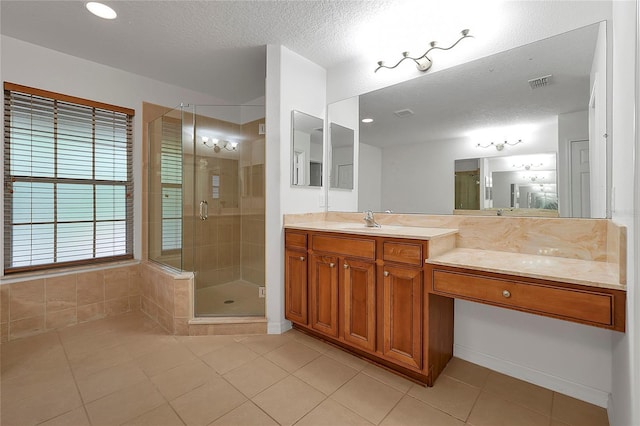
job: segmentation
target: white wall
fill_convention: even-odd
[[[141,184],[142,180],[142,101],[168,106],[178,106],[181,102],[195,104],[223,104],[221,100],[192,91],[75,57],[5,36],[0,36],[1,54],[0,80],[106,103],[135,109],[133,162],[134,170],[134,256],[139,259],[141,254],[142,198]]]
[[[613,2],[613,109],[611,130],[613,150],[612,184],[614,193],[612,208],[612,214],[614,221],[627,227],[628,242],[627,247],[628,268],[627,273],[627,329],[625,334],[615,333],[613,341],[613,374],[612,397],[609,409],[610,422],[612,426],[640,425],[640,292],[638,288],[639,268],[638,255],[640,248],[640,144],[638,128],[634,133],[634,119],[639,118],[640,73],[637,67],[640,53],[640,42],[637,31],[640,14],[637,1]]]
[[[505,147],[503,151],[497,151],[494,147],[486,148],[476,148],[477,141],[465,138],[424,142],[425,143],[382,148],[382,183],[381,206],[382,210],[390,209],[395,212],[412,213],[449,214],[453,212],[455,196],[455,185],[454,168],[455,160],[471,158],[526,154],[557,151],[557,120],[538,123],[535,130],[530,133],[523,144]]]
[[[296,110],[324,119],[326,104],[326,73],[324,69],[286,48],[281,46],[267,45],[266,112],[266,192],[266,311],[269,333],[281,333],[292,326],[284,317],[284,261],[283,214],[324,211],[325,196],[322,188],[300,188],[291,186],[291,111]],[[322,179],[326,186],[326,172]]]

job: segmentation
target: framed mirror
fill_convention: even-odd
[[[609,210],[607,153],[612,141],[607,138],[608,97],[606,22],[600,22],[526,45],[450,68],[359,96],[357,106],[359,125],[357,135],[356,187],[357,211],[371,210],[401,213],[456,214],[456,160],[486,159],[551,153],[555,155],[556,169],[557,216],[606,218]],[[478,201],[495,201],[491,192],[496,190],[489,183],[483,187],[479,184]],[[532,215],[522,200],[517,200],[517,206],[510,214]],[[511,182],[518,185],[518,191],[536,200],[538,196],[527,190],[519,190],[521,183]],[[331,192],[328,203],[332,210],[345,210],[332,201]],[[543,208],[540,212],[547,216],[552,209]],[[486,215],[481,206],[474,212]],[[546,207],[554,203],[547,199]]]
[[[291,185],[298,187],[321,187],[323,176],[323,161],[324,157],[323,144],[323,130],[324,122],[321,118],[315,117],[296,110],[292,111],[291,158]]]
[[[331,122],[329,126],[330,155],[331,161],[330,184],[330,189],[343,189],[352,190],[354,187],[354,130],[335,123]]]

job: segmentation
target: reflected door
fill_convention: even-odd
[[[476,210],[480,209],[480,194],[479,190],[480,186],[479,177],[480,170],[455,172],[455,209]]]
[[[570,178],[571,196],[571,217],[577,217],[590,218],[590,184],[589,141],[585,140],[582,141],[571,141],[571,174]]]

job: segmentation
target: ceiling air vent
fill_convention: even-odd
[[[528,80],[528,82],[532,90],[547,86],[551,83],[551,81],[552,75],[548,75],[540,77],[534,79]]]
[[[412,116],[415,114],[412,110],[408,109],[404,109],[400,110],[394,111],[394,115],[401,118]]]

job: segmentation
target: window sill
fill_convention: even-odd
[[[128,260],[106,263],[97,263],[94,265],[87,265],[50,270],[29,272],[18,273],[7,276],[0,277],[0,285],[10,284],[30,280],[51,278],[76,273],[89,272],[137,265],[140,264],[140,260],[132,259],[133,260]]]

